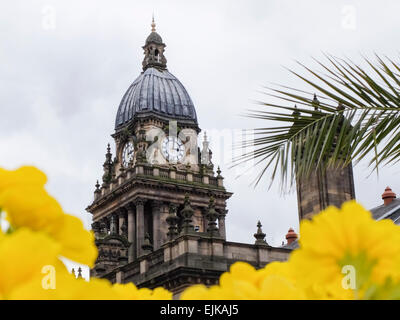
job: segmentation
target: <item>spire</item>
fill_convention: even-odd
[[[254,235],[255,239],[256,239],[255,244],[260,245],[267,245],[267,243],[265,239],[266,234],[262,232],[262,225],[260,221],[258,221],[257,226],[257,231]]]
[[[318,111],[318,106],[319,108],[320,103],[315,93],[314,92],[314,96],[312,102],[312,106],[313,106],[315,111]]]
[[[294,118],[298,118],[300,116],[300,112],[299,112],[296,104],[295,103],[294,108],[295,109],[292,114],[292,115]]]
[[[117,233],[117,219],[115,214],[112,214],[110,220],[110,234],[112,235],[116,235]]]
[[[99,198],[101,193],[99,181],[97,180],[95,185],[94,198],[95,201]]]
[[[107,147],[107,151],[105,157],[106,158],[105,161],[103,165],[103,169],[104,173],[102,178],[103,182],[103,186],[104,186],[108,185],[111,181],[112,175],[112,157],[110,145],[108,142]]]
[[[192,224],[192,217],[194,213],[194,211],[191,206],[189,196],[187,193],[185,196],[184,203],[184,207],[181,212],[181,214],[183,218],[182,232],[185,234],[189,233],[195,230]]]
[[[167,61],[164,55],[165,44],[164,44],[160,35],[156,31],[156,25],[154,19],[154,15],[153,13],[151,28],[151,33],[147,38],[144,46],[143,47],[145,56],[142,64],[144,72],[148,68],[152,67],[156,68],[160,70],[165,70]]]
[[[210,163],[210,162],[209,143],[207,139],[207,135],[205,131],[204,136],[203,143],[203,147],[201,151],[201,164],[205,165],[209,165]]]
[[[82,270],[80,266],[78,269],[78,272],[77,279],[79,279],[83,278],[82,274]]]
[[[156,26],[154,18],[154,12],[152,16],[151,32],[156,32]]]
[[[176,211],[177,209],[175,205],[171,203],[169,207],[169,214],[166,218],[166,222],[167,222],[169,226],[167,236],[168,236],[170,240],[172,240],[178,235],[177,228],[177,224],[179,220],[179,219],[176,214]]]
[[[211,196],[209,202],[208,211],[206,215],[206,217],[208,221],[208,225],[207,232],[211,235],[209,236],[214,236],[218,234],[218,229],[216,221],[218,217],[218,214],[215,209],[215,200],[213,196]]]

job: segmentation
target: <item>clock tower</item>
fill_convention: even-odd
[[[215,172],[207,139],[205,133],[201,149],[198,145],[198,135],[201,131],[193,102],[182,83],[167,69],[167,61],[164,55],[165,44],[155,29],[155,24],[153,19],[152,30],[143,47],[144,52],[143,71],[130,86],[124,95],[117,112],[113,136],[115,143],[115,157],[111,153],[110,146],[108,146],[104,164],[104,172],[101,185],[97,182],[93,202],[87,209],[93,216],[93,227],[99,252],[96,267],[90,272],[95,276],[101,276],[118,266],[135,262],[147,253],[159,251],[165,243],[184,232],[195,234],[207,234],[210,220],[217,226],[212,234],[220,239],[225,239],[225,231],[226,201],[232,194],[225,190],[220,169]],[[215,213],[209,217],[210,202]]]
[[[93,201],[86,209],[93,215],[93,228],[99,253],[95,266],[91,271],[91,276],[105,278],[114,283],[133,282],[136,286],[152,288],[162,286],[170,290],[177,296],[188,286],[199,283],[210,285],[218,283],[219,276],[235,261],[245,261],[256,267],[262,267],[269,262],[286,260],[291,249],[287,247],[271,247],[267,243],[259,221],[254,244],[237,243],[226,241],[225,219],[227,215],[226,203],[232,194],[225,189],[220,169],[215,170],[208,139],[205,132],[199,140],[200,129],[194,105],[184,86],[167,68],[167,61],[164,55],[165,45],[157,32],[153,20],[151,32],[143,47],[144,53],[143,70],[126,91],[118,108],[115,124],[115,131],[112,135],[115,143],[115,155],[111,155],[111,149],[108,145],[103,168],[102,184],[97,181]]]

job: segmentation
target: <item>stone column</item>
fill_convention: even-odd
[[[116,234],[118,233],[117,226],[117,215],[118,214],[114,213],[112,215],[111,213],[110,224],[110,234]]]
[[[168,228],[169,226],[167,222],[167,218],[169,214],[169,204],[165,203],[162,203],[160,207],[160,220],[161,240],[161,245],[168,241],[167,232],[168,234]]]
[[[167,240],[168,225],[166,220],[169,213],[169,208],[167,204],[158,201],[152,203],[153,226],[153,242],[154,250],[159,249]]]
[[[119,217],[118,224],[118,231],[119,235],[123,235],[123,230],[122,232],[121,227],[124,225],[125,221],[125,216],[126,214],[124,210],[122,209],[121,209],[118,214],[118,219]]]
[[[218,219],[218,224],[220,236],[224,239],[226,239],[226,232],[225,221],[225,217],[227,213],[228,210],[222,209],[224,210],[219,210],[220,212]]]
[[[207,214],[207,208],[203,208],[205,207],[201,208],[201,211],[203,220],[203,224],[202,226],[203,232],[207,232],[208,224],[208,220],[206,216]]]
[[[126,209],[127,209],[128,215],[128,240],[131,244],[128,250],[128,262],[132,262],[136,257],[136,251],[137,241],[135,241],[136,229],[135,208],[133,205],[129,205]]]
[[[160,227],[161,217],[160,212],[161,202],[159,201],[153,201],[151,202],[153,225],[153,237],[152,242],[154,250],[156,250],[161,247],[162,242],[161,238],[162,238]]]
[[[137,257],[140,257],[143,253],[142,245],[143,245],[145,233],[144,212],[144,200],[142,199],[138,199],[135,201],[136,211],[136,239]]]

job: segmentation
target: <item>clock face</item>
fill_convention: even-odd
[[[183,143],[179,138],[170,136],[164,139],[162,143],[162,153],[166,160],[172,162],[178,162],[183,159],[185,150],[185,147]]]
[[[133,160],[134,154],[134,147],[132,142],[130,141],[124,145],[124,147],[122,153],[122,164],[126,169],[128,166],[130,161]]]

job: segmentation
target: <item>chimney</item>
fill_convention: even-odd
[[[396,196],[396,195],[389,186],[387,187],[386,187],[385,191],[382,195],[382,199],[384,200],[384,204],[385,206],[391,203]]]
[[[288,245],[295,241],[296,239],[297,241],[298,236],[295,232],[293,228],[290,228],[287,234],[286,235],[287,243]]]

